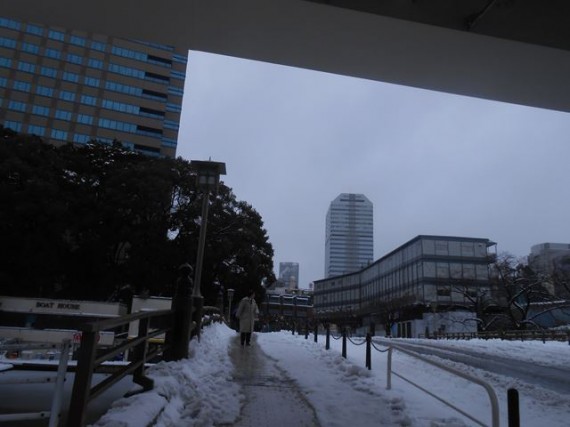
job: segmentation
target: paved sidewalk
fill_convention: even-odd
[[[231,353],[231,357],[235,367],[234,378],[242,387],[245,394],[246,400],[238,420],[233,426],[237,427],[258,427],[262,426],[281,427],[301,426],[306,427],[318,427],[319,423],[313,408],[308,402],[293,381],[281,370],[276,366],[276,362],[265,354],[256,343],[254,334],[251,346],[241,347],[239,343],[239,336],[235,337]]]

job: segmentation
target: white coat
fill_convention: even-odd
[[[237,309],[236,316],[239,320],[239,332],[241,333],[245,332],[249,333],[253,332],[255,319],[258,317],[259,311],[255,299],[248,297],[243,297],[240,302]]]

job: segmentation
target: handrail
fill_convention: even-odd
[[[52,403],[49,411],[45,411],[37,413],[3,414],[0,415],[0,422],[31,420],[44,419],[49,416],[49,427],[58,427],[60,419],[63,397],[63,390],[69,357],[71,343],[69,339],[62,340],[59,362],[57,372]],[[14,349],[35,349],[54,348],[54,344],[10,344],[0,346],[3,349],[13,350]]]
[[[480,425],[485,426],[485,424],[448,402],[437,396],[428,390],[414,383],[410,380],[397,373],[392,370],[392,348],[397,350],[403,353],[444,370],[479,385],[485,389],[489,397],[491,404],[491,409],[492,427],[499,427],[499,408],[498,399],[494,390],[488,383],[478,378],[434,361],[419,355],[411,351],[405,349],[395,344],[389,344],[388,359],[388,368],[387,389],[391,389],[391,383],[390,374],[392,373],[430,395]]]
[[[130,314],[119,318],[106,319],[84,324],[78,328],[82,331],[81,342],[79,350],[77,367],[68,416],[67,425],[73,427],[84,425],[87,405],[96,397],[127,375],[133,374],[133,381],[143,387],[143,392],[153,388],[153,381],[144,374],[145,364],[148,359],[154,357],[161,351],[169,351],[171,343],[166,340],[162,349],[149,352],[149,340],[164,333],[171,333],[175,311],[171,310],[156,310]],[[100,331],[128,325],[135,320],[139,321],[138,335],[101,352],[97,348],[97,338]],[[134,353],[129,364],[116,371],[110,376],[95,386],[90,385],[95,368],[119,354],[133,348]],[[162,325],[151,329],[151,321],[166,318],[168,322],[167,326]]]

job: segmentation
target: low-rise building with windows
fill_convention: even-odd
[[[389,328],[387,334],[411,337],[430,333],[456,330],[476,330],[476,323],[468,320],[473,315],[464,315],[459,312],[469,312],[478,297],[490,293],[489,266],[496,257],[496,244],[488,239],[476,238],[420,235],[399,247],[368,266],[356,272],[314,281],[314,304],[316,315],[321,319],[349,323],[356,327],[372,325]]]

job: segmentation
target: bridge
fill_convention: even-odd
[[[567,24],[570,6],[567,1],[511,0],[435,0],[427,2],[408,0],[319,0],[164,0],[159,3],[134,0],[55,0],[48,2],[40,0],[2,0],[2,15],[34,22],[157,42],[202,51],[462,95],[561,111],[570,112],[570,30]]]

